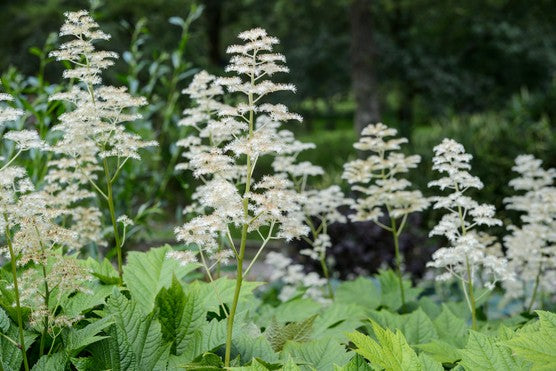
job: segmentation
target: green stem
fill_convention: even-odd
[[[471,313],[472,319],[472,328],[473,330],[477,330],[476,308],[476,304],[474,296],[473,287],[473,283],[471,275],[471,269],[469,261],[467,257],[466,258],[466,265],[468,280],[467,284],[468,286],[469,305]]]
[[[112,180],[109,171],[108,164],[106,159],[104,159],[103,164],[106,178],[107,188],[107,200],[109,208],[109,211],[113,228],[116,245],[117,259],[119,279],[119,284],[122,285],[123,283],[123,273],[122,268],[123,264],[122,253],[122,247],[116,219],[114,203],[112,187]]]
[[[236,312],[243,279],[243,260],[244,260],[248,229],[249,225],[249,199],[248,195],[250,191],[253,168],[251,157],[248,153],[246,156],[246,178],[245,189],[243,197],[243,206],[244,222],[242,227],[241,236],[240,249],[237,258],[237,274],[233,302],[227,321],[227,330],[225,352],[225,367],[230,367],[231,347],[232,343],[234,319]],[[249,130],[248,137],[252,138],[254,131],[254,112],[251,108],[249,112]],[[253,94],[249,92],[248,97],[249,108],[254,105]],[[251,75],[251,84],[254,85],[255,81],[255,77],[253,73]],[[253,59],[253,65],[256,65],[256,52],[254,52]]]
[[[541,264],[539,267],[539,271],[536,277],[532,296],[529,304],[527,308],[527,312],[531,312],[533,306],[535,302],[539,286],[541,273],[542,271]]]
[[[16,257],[14,252],[9,229],[8,224],[8,219],[6,213],[4,217],[6,221],[5,233],[10,256],[11,262],[11,269],[13,278],[15,299],[16,301],[16,306],[17,318],[19,334],[19,346],[22,354],[24,366],[25,371],[29,371],[29,366],[27,358],[25,343],[20,299],[19,289],[17,277]]]
[[[394,241],[395,258],[396,264],[396,270],[399,282],[400,291],[402,307],[405,307],[405,292],[403,282],[403,277],[401,267],[402,261],[399,246],[399,235],[396,220],[392,217],[390,217],[391,223],[391,228]]]
[[[325,258],[326,259],[324,253],[320,260],[321,268],[322,266],[323,273],[327,281],[327,285],[329,293],[330,298],[333,300],[334,300],[334,294],[330,280],[328,267],[327,266]]]
[[[48,329],[49,320],[48,315],[50,295],[50,292],[47,279],[47,275],[46,268],[45,264],[42,264],[42,271],[44,283],[45,294],[44,298],[45,302],[45,306],[47,313],[44,318],[44,324],[43,330],[41,334],[41,338],[39,352],[39,357],[42,357],[44,353],[44,350]],[[38,237],[41,250],[43,257],[46,257],[45,249],[38,229],[35,225],[35,229]]]

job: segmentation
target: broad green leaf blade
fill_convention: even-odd
[[[412,345],[420,344],[429,342],[434,339],[438,338],[437,332],[430,318],[420,308],[409,314],[403,316],[406,320],[402,329],[401,329],[408,343]]]
[[[5,311],[1,308],[0,309],[0,330],[2,333],[6,333],[9,329],[10,325],[10,321],[9,317]]]
[[[283,350],[283,354],[291,356],[296,363],[303,366],[299,367],[303,370],[310,369],[306,366],[311,366],[317,370],[333,370],[334,365],[344,366],[350,359],[353,355],[345,351],[345,347],[334,339],[328,338],[302,343],[288,341]]]
[[[443,305],[441,313],[433,322],[440,339],[458,348],[463,348],[467,342],[468,334],[468,328],[464,319],[458,317],[445,305]]]
[[[278,354],[274,352],[270,343],[265,336],[254,337],[248,334],[240,333],[233,339],[232,346],[232,358],[236,358],[238,354],[242,363],[258,358],[262,359],[267,362],[274,363],[278,362],[279,358]]]
[[[524,328],[520,331],[511,339],[503,343],[508,346],[519,356],[531,362],[534,370],[552,370],[556,369],[556,314],[540,310],[536,312],[539,314],[538,328],[536,331],[534,327]]]
[[[40,358],[36,364],[32,367],[31,371],[64,371],[66,368],[66,364],[68,360],[67,355],[63,352],[59,352],[51,355],[45,355]]]
[[[355,280],[341,283],[336,290],[335,297],[336,302],[345,303],[351,303],[359,305],[367,311],[373,310],[379,307],[381,303],[381,294],[379,289],[373,281],[364,277],[359,277]]]
[[[355,331],[358,327],[362,326],[366,317],[364,309],[357,305],[338,302],[325,308],[316,319],[313,327],[312,338],[332,337],[344,343],[347,339],[345,333]]]
[[[155,299],[158,292],[164,287],[168,288],[171,284],[173,275],[180,279],[197,268],[198,264],[193,264],[182,266],[176,260],[166,258],[166,254],[173,249],[168,244],[162,247],[152,249],[147,252],[129,252],[127,259],[127,263],[124,267],[124,281],[131,294],[132,298],[136,301],[138,308],[142,310],[144,314],[150,313],[154,307]]]
[[[372,328],[377,340],[374,340],[369,337],[357,332],[348,334],[349,339],[357,346],[356,352],[360,354],[368,360],[372,366],[394,371],[415,370],[422,370],[421,362],[414,350],[409,345],[403,335],[399,330],[394,333],[388,329],[383,329],[375,322],[371,322]]]
[[[78,316],[89,311],[98,306],[105,304],[105,299],[112,293],[114,286],[108,285],[96,284],[90,286],[90,293],[79,292],[72,296],[64,299],[61,304],[64,314],[71,316]]]
[[[525,370],[530,369],[521,360],[517,360],[511,353],[509,349],[499,344],[495,338],[475,331],[470,331],[468,343],[465,349],[461,350],[462,359],[460,363],[465,369],[472,370],[496,371],[503,370]]]
[[[107,337],[103,336],[98,336],[99,333],[113,323],[111,316],[109,316],[93,322],[81,329],[70,328],[65,343],[65,350],[70,357],[75,357],[82,349],[91,344]]]
[[[174,277],[170,289],[162,288],[156,298],[156,302],[158,310],[158,319],[161,324],[163,337],[164,341],[171,343],[171,354],[179,355],[184,352],[186,347],[191,347],[191,342],[195,340],[195,332],[200,330],[202,326],[208,324],[206,320],[206,312],[202,303],[196,290],[192,290],[186,295],[180,282]]]
[[[398,277],[394,271],[390,270],[384,270],[379,272],[377,277],[380,283],[381,293],[381,305],[388,307],[392,310],[396,310],[400,308],[402,304]],[[404,279],[403,283],[405,299],[406,303],[415,300],[422,290],[418,288],[412,288],[411,281]]]
[[[301,322],[294,322],[284,325],[279,324],[274,318],[269,327],[265,332],[266,337],[270,343],[274,351],[280,352],[288,341],[299,342],[305,342],[309,340],[313,328],[313,324],[316,318],[316,314]]]
[[[361,354],[356,354],[345,366],[341,366],[335,365],[334,370],[335,371],[373,371],[372,367],[371,367],[365,359],[365,358],[360,355]]]
[[[106,311],[112,315],[114,323],[111,328],[110,336],[115,345],[118,352],[118,361],[117,363],[122,370],[133,369],[147,370],[164,369],[168,359],[170,347],[163,342],[160,324],[153,318],[153,314],[144,315],[133,300],[129,300],[119,292],[115,291],[107,301]]]

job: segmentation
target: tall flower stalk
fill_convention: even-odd
[[[288,72],[283,55],[272,53],[273,46],[279,42],[276,38],[268,36],[265,30],[257,28],[238,34],[243,44],[230,46],[226,51],[232,55],[226,71],[235,74],[231,77],[213,78],[205,73],[197,77],[186,92],[197,102],[196,109],[185,111],[186,117],[182,123],[197,128],[198,133],[179,142],[186,148],[186,166],[204,184],[197,189],[196,196],[201,214],[176,229],[177,240],[198,246],[203,263],[217,252],[221,254],[220,236],[223,231],[227,237],[237,267],[236,280],[233,299],[228,312],[225,354],[225,365],[229,367],[234,325],[243,281],[270,240],[280,238],[291,239],[307,233],[308,229],[303,223],[302,196],[295,191],[292,181],[288,180],[286,174],[269,174],[257,179],[255,175],[256,163],[262,155],[279,155],[284,148],[285,142],[279,130],[281,123],[291,120],[301,121],[301,116],[288,111],[287,107],[281,104],[264,103],[266,96],[274,92],[295,90],[294,85],[271,82],[270,78],[276,73]],[[247,268],[245,256],[247,241],[251,237],[260,238],[260,246]],[[214,95],[223,94],[225,89],[229,95],[235,95],[235,105],[217,104]],[[233,240],[232,233],[236,229],[240,234],[239,242]],[[190,253],[183,256],[189,260]]]
[[[66,21],[60,31],[60,36],[71,36],[73,39],[61,45],[59,49],[49,54],[59,60],[68,61],[75,67],[64,71],[64,77],[77,80],[78,84],[73,85],[70,91],[54,94],[50,100],[64,100],[70,103],[74,109],[61,115],[59,124],[54,129],[62,132],[63,136],[56,144],[53,149],[55,153],[74,161],[74,166],[107,204],[114,235],[119,277],[122,284],[122,272],[123,258],[122,253],[123,237],[118,225],[118,217],[115,205],[114,185],[126,163],[131,159],[141,159],[138,150],[156,145],[155,141],[143,141],[141,137],[125,129],[125,122],[134,121],[142,116],[132,111],[148,102],[142,97],[133,97],[122,87],[104,86],[101,76],[102,71],[112,65],[117,53],[95,50],[94,43],[99,40],[108,40],[111,36],[99,30],[99,26],[86,11],[65,13]],[[102,175],[104,186],[98,179],[99,171]]]
[[[420,161],[420,155],[406,156],[399,151],[402,144],[407,142],[407,138],[390,138],[397,135],[397,130],[379,123],[368,125],[361,133],[362,137],[353,147],[359,150],[372,152],[370,156],[365,159],[358,159],[345,164],[343,178],[351,184],[356,184],[351,188],[362,195],[356,199],[352,206],[356,213],[350,216],[353,221],[365,221],[370,220],[391,233],[393,237],[396,270],[399,283],[401,306],[406,304],[403,280],[402,263],[402,258],[399,246],[399,238],[406,224],[407,218],[410,213],[425,210],[429,203],[419,190],[407,190],[412,185],[408,180],[397,178],[402,174],[417,166]]]
[[[437,276],[437,280],[446,280],[455,277],[460,280],[463,293],[471,315],[473,330],[478,328],[476,313],[477,305],[476,286],[483,281],[488,289],[492,290],[497,282],[513,280],[513,275],[508,268],[506,259],[498,253],[494,253],[487,249],[486,239],[475,230],[476,226],[498,226],[503,223],[494,217],[495,211],[494,206],[487,204],[479,204],[471,198],[463,194],[471,188],[482,189],[483,185],[479,178],[473,176],[467,171],[471,169],[470,163],[472,156],[466,153],[462,145],[450,139],[444,139],[442,143],[434,147],[433,169],[447,175],[429,183],[429,187],[437,187],[441,190],[449,189],[451,193],[445,196],[432,197],[434,209],[445,209],[449,212],[444,214],[439,222],[430,233],[430,236],[439,235],[446,237],[450,245],[439,249],[433,254],[433,260],[427,266],[446,269],[446,273]]]

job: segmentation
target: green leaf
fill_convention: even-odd
[[[6,333],[9,329],[10,325],[10,321],[9,317],[5,311],[1,308],[0,309],[0,330],[2,333]]]
[[[210,371],[213,370],[222,370],[224,365],[222,361],[221,357],[215,354],[206,352],[194,362],[183,365],[183,369],[188,370]]]
[[[371,320],[371,325],[377,340],[375,340],[358,332],[349,333],[348,338],[357,346],[356,352],[366,358],[374,368],[381,368],[394,371],[417,370],[422,370],[421,362],[414,350],[409,345],[399,329],[394,334],[391,330],[382,328],[375,322]]]
[[[204,299],[206,309],[208,310],[217,311],[221,303],[226,303],[230,305],[233,301],[236,280],[223,277],[208,283],[201,282],[197,283],[199,286],[199,296]],[[240,293],[240,304],[248,299],[253,299],[252,291],[263,284],[262,282],[254,282],[244,281]]]
[[[302,342],[308,341],[313,328],[313,324],[317,316],[314,315],[301,322],[294,322],[284,325],[279,324],[274,318],[269,327],[265,332],[265,335],[270,343],[275,352],[280,352],[283,348],[287,341]]]
[[[402,317],[405,317],[405,322],[402,328],[402,331],[409,344],[413,345],[426,343],[438,337],[437,332],[432,322],[422,309],[419,308],[415,311]]]
[[[381,294],[379,289],[372,280],[364,277],[359,277],[355,280],[341,283],[336,290],[335,295],[335,301],[342,303],[351,303],[359,305],[366,309],[367,311],[375,309],[379,307],[381,303]]]
[[[169,289],[162,288],[156,298],[156,303],[158,310],[158,318],[162,327],[162,333],[164,341],[171,343],[171,354],[179,355],[185,351],[185,348],[191,346],[190,342],[194,341],[195,337],[195,333],[200,331],[201,326],[208,324],[206,320],[206,312],[196,291],[192,291],[185,295],[183,288],[175,276]]]
[[[444,341],[440,340],[433,340],[432,342],[424,344],[420,344],[416,345],[416,347],[428,353],[431,357],[439,362],[444,363],[455,363],[461,359],[461,355],[458,348]]]
[[[75,368],[78,371],[88,371],[93,370],[96,368],[92,358],[88,357],[81,357],[77,358],[71,358],[71,363]]]
[[[399,280],[397,274],[391,270],[383,270],[376,276],[380,283],[381,293],[381,305],[388,307],[392,310],[396,310],[400,308],[402,304],[401,299],[401,293],[399,285]],[[412,288],[411,281],[404,279],[403,284],[406,303],[415,300],[422,290],[418,288]]]
[[[341,303],[335,303],[325,308],[315,321],[313,328],[312,337],[315,338],[332,337],[342,342],[348,339],[344,336],[347,332],[351,332],[363,325],[363,320],[366,318],[364,309],[358,305],[350,304],[345,304]]]
[[[66,368],[66,364],[68,360],[67,355],[63,352],[59,352],[51,355],[45,355],[40,358],[36,364],[32,367],[31,371],[64,371]]]
[[[114,322],[109,331],[110,338],[95,343],[91,352],[99,366],[116,370],[154,370],[165,369],[168,359],[170,346],[162,342],[162,335],[160,325],[154,318],[153,314],[144,315],[135,301],[126,299],[119,291],[115,291],[107,301],[106,310],[112,317]]]
[[[556,314],[539,310],[535,312],[539,315],[538,327],[537,331],[532,328],[527,329],[525,328],[521,331],[517,332],[513,338],[503,343],[508,346],[519,356],[531,362],[534,370],[552,370],[556,369]]]
[[[261,306],[259,311],[261,312],[260,318],[258,318],[257,323],[262,327],[266,326],[271,321],[274,316],[278,322],[286,322],[301,321],[311,316],[316,314],[320,311],[321,307],[316,301],[306,298],[299,298],[283,303],[276,307],[267,304]]]
[[[110,285],[115,285],[119,284],[119,276],[117,271],[108,259],[104,258],[102,262],[99,263],[96,259],[90,257],[84,262],[89,268],[94,276],[98,278],[103,284]]]
[[[520,360],[518,360],[512,355],[510,350],[502,345],[493,337],[488,336],[475,331],[470,331],[468,343],[465,349],[461,350],[462,359],[460,363],[464,368],[472,370],[496,371],[503,370],[527,370],[530,368]]]
[[[419,356],[422,365],[422,369],[425,371],[442,371],[445,369],[444,368],[441,363],[435,360],[429,356],[423,353],[422,352]]]
[[[79,292],[72,296],[65,298],[61,304],[64,314],[71,316],[77,316],[87,312],[100,305],[105,304],[105,299],[113,292],[113,286],[98,284],[96,285],[91,285],[90,289],[90,293]]]
[[[450,310],[448,306],[444,305],[443,304],[441,313],[433,322],[440,339],[458,348],[463,348],[467,342],[468,334],[468,328],[464,319],[458,317]]]
[[[279,359],[278,354],[274,352],[270,343],[265,336],[260,336],[254,337],[242,332],[235,337],[232,342],[232,359],[239,355],[242,362],[246,362],[256,358],[264,359],[267,362],[277,362]]]
[[[288,356],[287,361],[283,364],[282,371],[300,371],[300,369],[291,356]]]
[[[79,352],[87,346],[91,344],[106,338],[106,336],[98,336],[99,333],[113,323],[112,318],[109,316],[95,321],[78,330],[70,327],[65,343],[65,350],[70,358],[77,356]]]
[[[371,313],[371,317],[374,319],[384,328],[399,329],[407,340],[409,344],[413,345],[430,342],[432,340],[438,338],[438,335],[432,321],[430,319],[424,312],[422,309],[418,308],[417,310],[408,314],[401,315],[384,310]]]
[[[182,266],[175,259],[166,259],[166,254],[173,249],[168,244],[162,247],[152,249],[147,252],[129,252],[127,259],[127,263],[124,267],[124,281],[138,307],[145,314],[150,313],[154,307],[155,299],[158,292],[164,287],[168,288],[171,284],[173,275],[180,279],[197,268],[198,264],[193,264]]]
[[[285,346],[283,352],[284,355],[289,355],[295,360],[297,364],[304,365],[309,365],[313,367],[317,370],[333,370],[334,365],[344,366],[349,361],[352,356],[350,353],[346,352],[345,347],[335,340],[331,338],[325,338],[304,343],[288,341]],[[310,369],[306,366],[302,366],[301,369],[304,370]]]
[[[368,364],[364,357],[358,354],[356,354],[345,366],[341,366],[335,365],[334,367],[334,371],[373,371],[372,367]]]

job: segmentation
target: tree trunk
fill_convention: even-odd
[[[350,7],[351,48],[352,86],[356,104],[356,108],[354,120],[354,129],[359,134],[364,127],[372,123],[377,123],[380,119],[379,103],[375,71],[376,49],[373,36],[373,28],[371,6],[371,0],[352,0]]]

